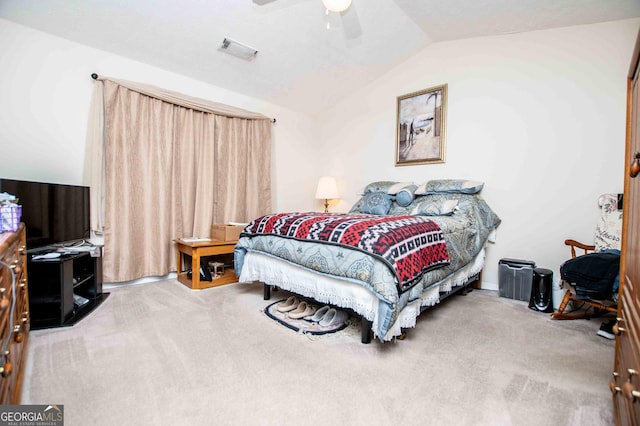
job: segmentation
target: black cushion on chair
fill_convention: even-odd
[[[570,283],[575,284],[576,294],[579,298],[586,299],[607,299],[611,297],[613,284],[619,272],[620,258],[619,254],[602,252],[598,253],[591,253],[571,259],[562,264],[560,268],[561,279]]]

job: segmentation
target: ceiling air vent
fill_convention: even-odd
[[[219,50],[248,61],[252,60],[257,56],[258,50],[236,41],[225,37]]]

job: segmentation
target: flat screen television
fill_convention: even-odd
[[[72,185],[5,179],[0,177],[0,192],[6,192],[17,197],[22,208],[22,216],[21,221],[25,223],[27,250],[60,244],[71,244],[77,241],[90,238],[90,196],[89,187]]]

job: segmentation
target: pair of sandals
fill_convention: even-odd
[[[326,305],[318,309],[316,306],[301,300],[295,296],[291,296],[286,300],[278,304],[276,308],[279,312],[288,313],[288,317],[292,319],[302,319],[313,322],[317,322],[321,327],[327,327],[341,324],[347,321],[349,315],[345,312]]]
[[[306,302],[307,301],[301,301],[297,296],[291,296],[286,300],[278,304],[276,308],[279,312],[288,313],[288,317],[292,319],[298,319],[313,315],[317,311],[317,307]]]

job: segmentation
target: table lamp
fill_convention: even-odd
[[[335,178],[329,176],[325,176],[320,178],[318,184],[315,196],[316,199],[324,199],[325,213],[329,212],[328,211],[328,199],[335,199],[339,198],[339,195]]]

